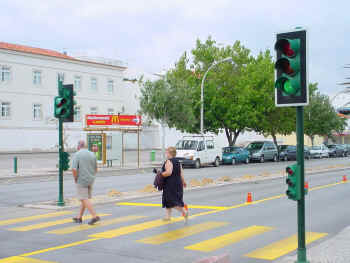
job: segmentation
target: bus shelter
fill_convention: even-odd
[[[113,162],[119,162],[121,167],[125,167],[125,134],[130,133],[137,133],[137,167],[140,168],[140,133],[142,130],[141,116],[137,115],[85,115],[85,127],[84,129],[87,133],[87,142],[89,150],[95,153],[98,163],[109,166],[113,166]]]

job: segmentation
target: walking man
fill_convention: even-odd
[[[82,139],[78,144],[78,150],[75,154],[72,161],[72,169],[73,175],[77,188],[77,194],[78,198],[81,202],[81,206],[79,216],[73,218],[73,221],[77,223],[82,223],[82,218],[86,208],[87,208],[90,213],[92,217],[88,224],[92,225],[99,221],[100,217],[97,216],[93,207],[89,199],[91,199],[92,195],[92,189],[95,178],[97,171],[97,163],[96,156],[86,148],[85,142]]]

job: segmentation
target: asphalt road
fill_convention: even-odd
[[[10,206],[54,200],[58,198],[58,187],[57,176],[51,176],[46,178],[42,177],[38,178],[9,180],[9,182],[1,181],[0,190],[1,199],[0,200],[0,206]],[[185,169],[185,178],[188,183],[193,179],[200,180],[204,178],[218,179],[223,176],[229,176],[233,178],[248,175],[257,175],[278,173],[282,173],[287,165],[293,162],[268,162],[262,164],[260,163],[242,164],[234,166],[230,165],[224,165],[217,168],[213,167],[200,168],[199,170],[190,168]],[[141,171],[140,173],[124,175],[120,173],[106,171],[102,173],[99,173],[94,186],[94,194],[101,195],[106,194],[113,189],[121,192],[139,190],[143,189],[145,186],[153,183],[154,175],[150,172]],[[349,158],[335,158],[333,159],[325,159],[319,160],[315,159],[305,162],[306,169],[316,168],[349,163]],[[71,175],[66,174],[64,180],[64,194],[65,198],[74,197],[76,194],[76,188]],[[118,176],[113,175],[118,174]]]
[[[171,223],[158,220],[164,216],[164,211],[156,204],[160,204],[160,197],[137,199],[134,203],[101,205],[96,207],[100,214],[105,214],[100,225],[94,227],[76,226],[68,221],[77,211],[65,211],[69,214],[53,214],[49,211],[19,208],[14,207],[10,198],[1,199],[2,212],[0,216],[0,263],[17,262],[37,263],[52,262],[94,262],[103,260],[105,262],[148,263],[153,262],[191,262],[214,255],[228,254],[231,258],[231,262],[250,263],[268,262],[295,253],[295,242],[288,239],[297,233],[296,214],[296,202],[289,200],[281,194],[285,192],[286,187],[283,179],[277,179],[254,183],[245,183],[186,192],[184,199],[190,206],[191,215],[187,223],[174,211]],[[311,190],[306,199],[306,230],[313,233],[309,237],[313,239],[309,246],[314,246],[334,235],[349,224],[350,212],[348,208],[349,183],[339,183],[345,171],[312,174],[308,179]],[[219,168],[207,168],[199,170],[189,169],[185,171],[188,177],[205,173],[213,175],[222,175],[235,168],[227,166]],[[38,192],[37,196],[45,194],[46,185],[53,182],[37,183],[36,191],[27,184],[12,184],[5,187],[19,186],[23,192]],[[136,179],[129,176],[99,178],[99,185],[105,178],[120,179],[119,181],[138,180],[141,176],[135,175]],[[255,203],[245,204],[246,192],[252,192]],[[261,167],[272,169],[272,164],[265,164],[256,169],[262,172]],[[10,261],[7,257],[18,256]],[[152,175],[141,175],[147,177]]]

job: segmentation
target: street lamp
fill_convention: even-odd
[[[226,62],[232,62],[232,57],[228,57],[226,58],[221,60],[217,62],[213,62],[209,68],[208,68],[203,77],[201,84],[201,110],[200,115],[201,113],[200,127],[200,131],[203,136],[204,132],[204,83],[207,75],[210,70],[211,69],[215,66],[221,63]]]

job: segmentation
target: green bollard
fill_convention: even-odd
[[[18,159],[16,155],[14,158],[14,173],[17,174],[18,168],[18,167],[17,163]]]
[[[150,153],[150,159],[152,162],[155,161],[156,157],[156,153],[153,149]]]

